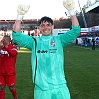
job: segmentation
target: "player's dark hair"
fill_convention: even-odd
[[[11,41],[11,37],[7,35],[6,35],[2,38],[6,38],[10,41],[9,42]]]
[[[41,18],[39,22],[39,26],[42,22],[47,22],[52,24],[53,26],[53,20],[50,18],[46,16],[45,16]]]

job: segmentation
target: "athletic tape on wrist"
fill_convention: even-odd
[[[22,22],[24,15],[17,15],[17,19],[15,20],[21,20]]]

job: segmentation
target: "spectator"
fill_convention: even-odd
[[[95,50],[95,38],[92,38],[92,50]]]

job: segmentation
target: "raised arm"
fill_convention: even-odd
[[[75,6],[75,4],[74,0],[63,0],[63,4],[64,6],[68,11],[70,15],[72,22],[72,26],[79,26],[79,23],[74,10]]]
[[[16,32],[20,32],[21,30],[21,20],[16,20],[13,27],[13,31]]]
[[[79,23],[77,18],[75,14],[74,16],[71,16],[72,24],[72,26],[77,26],[75,27],[79,26]]]
[[[15,22],[13,27],[13,31],[18,32],[22,31],[21,30],[21,22],[23,18],[25,13],[28,12],[28,11],[30,7],[31,6],[29,6],[22,4],[23,5],[19,5],[17,9],[17,14],[18,12],[17,18]]]

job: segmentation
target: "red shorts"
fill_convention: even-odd
[[[0,75],[0,86],[7,86],[5,85],[10,86],[15,86],[16,82],[16,76],[14,75]]]

